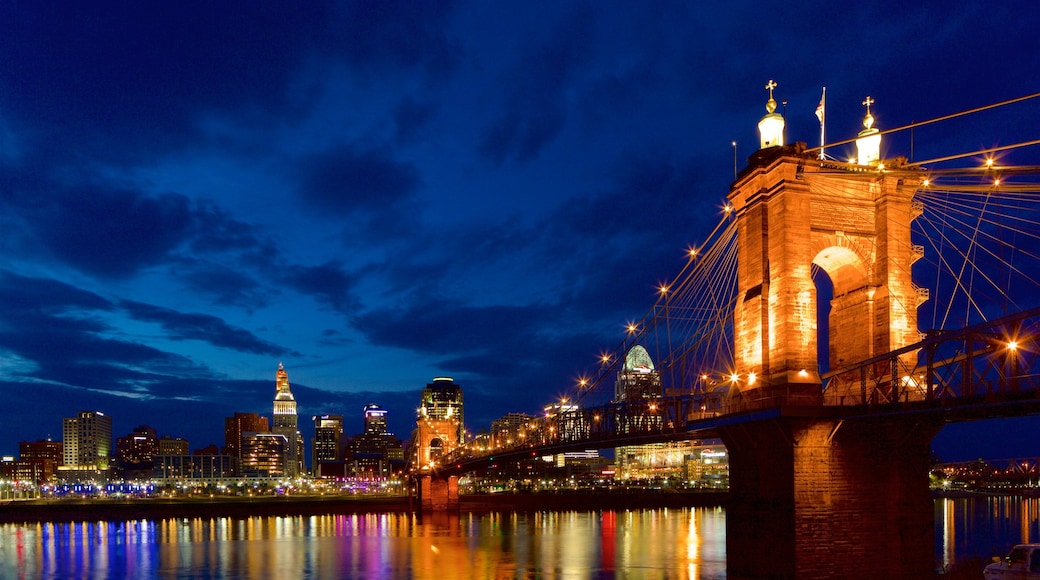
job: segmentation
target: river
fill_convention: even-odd
[[[395,513],[239,518],[177,518],[103,522],[0,524],[0,578],[430,578],[597,578],[612,577],[725,579],[726,521],[722,507],[632,510],[465,513],[425,515]],[[1038,540],[1038,499],[1008,496],[936,500],[936,565],[950,567],[960,559],[992,556],[1018,541]]]

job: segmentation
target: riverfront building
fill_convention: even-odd
[[[111,457],[112,445],[112,418],[98,411],[82,411],[75,417],[63,419],[63,459],[62,466],[71,470],[93,470],[104,471],[108,469]]]

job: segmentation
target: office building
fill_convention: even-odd
[[[272,432],[283,436],[287,442],[285,474],[289,477],[295,477],[303,472],[303,440],[298,428],[297,404],[291,391],[287,373],[282,363],[280,363],[276,372],[276,393],[273,409],[273,423]]]
[[[77,416],[63,419],[63,467],[72,470],[108,471],[112,454],[112,418],[98,411],[82,411]]]

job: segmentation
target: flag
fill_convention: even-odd
[[[824,93],[815,111],[815,114],[821,124],[824,122],[825,114],[825,93]]]

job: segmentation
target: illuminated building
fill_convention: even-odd
[[[19,457],[20,460],[49,460],[53,461],[55,465],[60,465],[63,461],[63,443],[48,439],[32,442],[20,442],[19,447],[20,452]]]
[[[660,399],[663,394],[661,377],[647,351],[640,345],[635,345],[628,351],[623,369],[618,373],[615,385],[615,402],[632,404],[628,407],[629,422],[621,427],[623,432],[636,431],[659,424],[661,418],[653,412],[653,401]],[[672,477],[681,473],[687,456],[691,451],[690,442],[667,442],[615,448],[615,458],[619,475],[624,478]],[[648,404],[644,410],[639,407],[643,403]]]
[[[168,435],[163,435],[158,441],[158,455],[188,455],[189,451],[189,442],[185,439],[179,437],[175,438]],[[236,454],[238,447],[236,446]],[[237,458],[237,454],[234,456]]]
[[[490,436],[494,446],[498,447],[510,445],[528,439],[530,428],[536,418],[524,413],[506,413],[508,414],[491,422]]]
[[[343,461],[343,439],[344,431],[342,415],[322,415],[313,417],[315,424],[315,434],[312,444],[312,466],[315,474],[322,475],[322,464],[331,464]]]
[[[133,432],[116,440],[115,453],[116,464],[123,472],[123,478],[142,477],[148,477],[151,473],[153,457],[159,452],[157,434],[154,428],[144,425],[135,428]]]
[[[226,482],[239,472],[238,459],[228,455],[198,455],[176,454],[160,454],[153,457],[153,467],[152,480],[161,485],[168,485],[180,483],[193,484],[217,484]]]
[[[350,445],[350,460],[355,475],[365,477],[390,477],[397,466],[403,467],[404,453],[402,443],[394,434],[387,431],[387,411],[378,405],[373,403],[364,406],[364,432],[354,437]]]
[[[19,459],[15,464],[15,472],[12,478],[18,481],[30,481],[37,485],[53,481],[57,468],[63,462],[63,443],[47,439],[33,442],[20,442],[19,447]]]
[[[81,411],[77,417],[63,419],[63,459],[62,466],[70,470],[106,471],[110,464],[112,445],[112,419],[100,412],[92,411]]]
[[[370,403],[364,407],[364,434],[382,434],[387,433],[387,411],[375,403]]]
[[[233,417],[225,418],[225,441],[224,454],[241,459],[241,442],[243,433],[252,432],[270,432],[268,419],[255,413],[242,413],[236,412]],[[182,454],[188,454],[186,446]]]
[[[280,362],[276,374],[276,396],[274,400],[272,433],[284,436],[287,442],[285,475],[295,477],[303,472],[303,440],[298,428],[297,404],[291,392],[288,377],[283,365]]]
[[[420,420],[425,419],[436,421],[451,421],[455,423],[456,435],[455,441],[462,444],[465,440],[464,433],[464,411],[463,394],[460,386],[454,383],[452,377],[435,377],[432,382],[426,385],[421,394],[421,403],[418,414]]]
[[[280,477],[288,475],[286,469],[289,443],[285,435],[273,433],[260,433],[249,432],[243,433],[242,444],[241,471],[243,475],[254,477]]]

